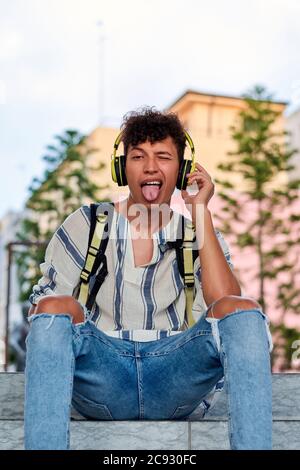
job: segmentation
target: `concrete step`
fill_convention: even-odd
[[[272,374],[273,386],[273,414],[274,418],[289,418],[300,419],[300,374]],[[24,373],[0,373],[0,419],[23,419],[24,401]],[[206,416],[206,420],[227,419],[227,410],[226,395],[223,390],[219,395],[215,405],[209,411]],[[194,421],[201,419],[202,415],[200,409],[196,409],[188,419]],[[74,418],[79,419],[79,415],[73,413]]]
[[[225,450],[229,449],[227,426],[227,420],[204,421],[193,422],[181,421],[91,421],[71,421],[71,449],[78,450],[194,450]],[[300,421],[291,419],[273,419],[273,450],[291,450],[300,449]],[[0,420],[0,450],[23,450],[23,420]]]
[[[71,423],[71,449],[117,450],[125,449],[132,450],[180,450],[229,449],[228,433],[227,428],[228,424],[227,417],[225,392],[221,392],[215,405],[202,420],[200,412],[196,410],[186,421],[88,421],[75,414]],[[273,449],[300,449],[300,395],[298,391],[300,387],[300,374],[273,374]],[[20,373],[0,373],[0,450],[9,449],[23,449],[24,374]]]

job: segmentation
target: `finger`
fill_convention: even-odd
[[[190,196],[188,192],[185,190],[181,190],[181,195],[184,201],[186,201],[190,200]]]
[[[210,176],[206,169],[201,165],[198,163],[196,163],[195,166],[195,168],[194,172],[189,173],[189,174],[193,174],[195,172],[200,172],[202,173]]]
[[[205,170],[196,168],[194,171],[186,174],[187,176],[192,175],[196,175],[201,174],[205,175],[210,176]]]
[[[195,181],[200,182],[208,181],[209,183],[210,179],[208,176],[204,175],[197,174],[199,175],[194,175],[189,177],[188,179],[188,183],[190,184]]]
[[[195,166],[199,171],[205,171],[203,172],[208,173],[206,169],[201,165],[197,162],[196,161]]]

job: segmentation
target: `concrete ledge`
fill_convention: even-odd
[[[206,420],[200,422],[144,421],[71,422],[71,449],[78,450],[84,449],[99,450],[188,450],[224,450],[229,449],[229,443],[227,431],[227,422],[223,420],[217,420],[213,422]],[[300,420],[273,420],[273,450],[287,450],[300,449]],[[2,420],[0,424],[0,450],[23,450],[23,420]]]

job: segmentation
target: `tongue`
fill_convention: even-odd
[[[145,185],[143,186],[142,187],[142,192],[146,200],[151,201],[155,200],[158,196],[160,188],[158,185]]]

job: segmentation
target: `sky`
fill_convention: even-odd
[[[188,89],[219,94],[240,95],[257,83],[264,84],[277,100],[289,101],[291,110],[300,107],[300,30],[299,26],[300,4],[297,0],[184,0],[0,0],[0,218],[10,210],[22,210],[28,194],[28,187],[33,177],[42,175],[45,165],[42,159],[47,145],[53,143],[53,136],[68,128],[74,128],[89,134],[97,125],[119,126],[125,113],[144,105],[165,109]]]

